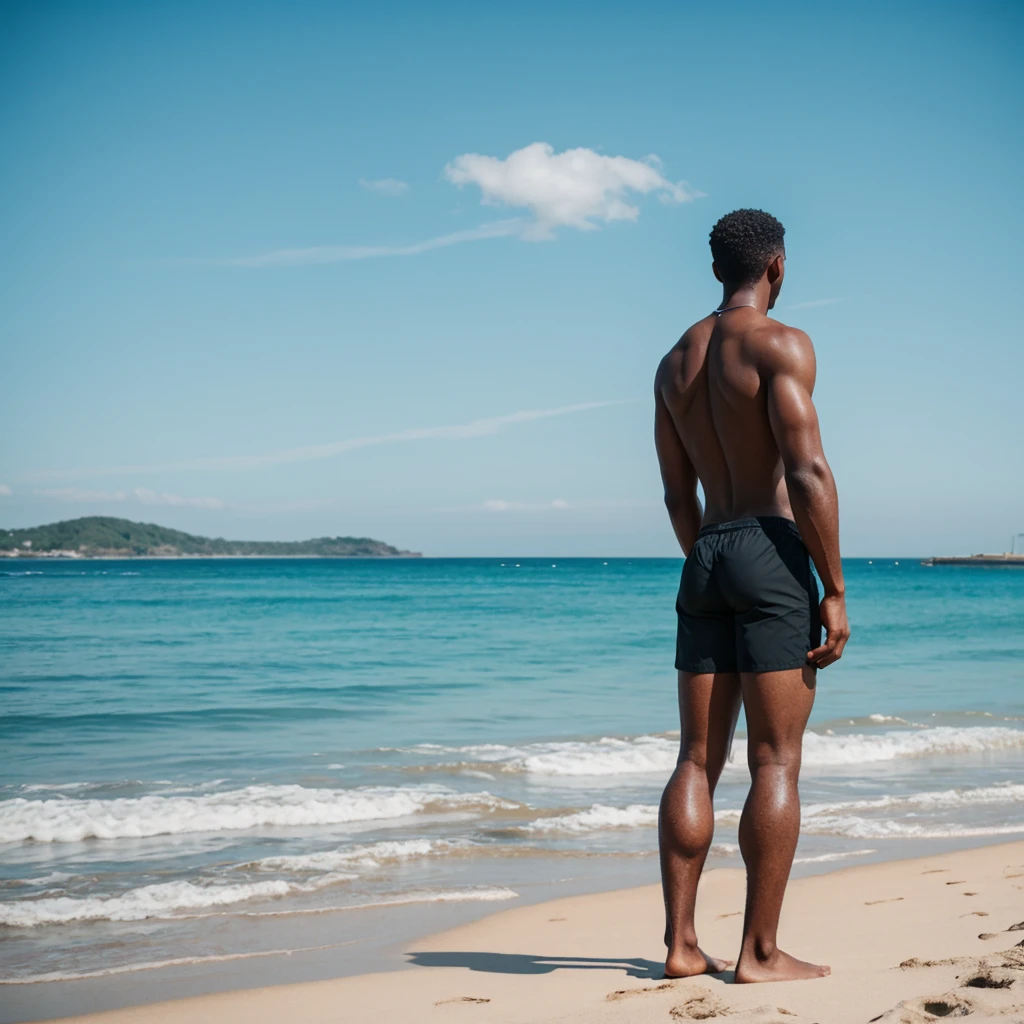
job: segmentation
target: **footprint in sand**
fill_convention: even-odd
[[[674,1007],[670,1011],[671,1017],[677,1020],[706,1020],[731,1015],[727,1007],[715,996],[708,992],[700,992],[690,997],[686,1002]]]
[[[935,997],[921,997],[903,1001],[887,1013],[872,1019],[872,1022],[881,1022],[887,1024],[924,1024],[937,1018],[949,1016],[958,1017],[966,1016],[972,1013],[971,1004],[952,993],[943,996]]]
[[[729,1024],[815,1024],[785,1008],[765,1005],[743,1011],[731,1011],[709,992],[694,996],[685,1003],[671,1009],[671,1015],[674,1019],[684,1021],[728,1018]]]
[[[956,988],[940,995],[920,996],[905,1000],[871,1021],[880,1024],[925,1024],[939,1017],[959,1017],[969,1015],[978,1020],[1024,1020],[1024,1005],[1022,998],[1024,955],[1014,947],[1000,953],[948,961],[905,961],[900,967],[932,966],[939,963],[952,963],[965,968],[957,977]]]
[[[472,1004],[485,1004],[491,1001],[489,998],[463,996],[459,997],[455,997],[439,1001],[434,1004],[436,1006],[455,1003]]]
[[[915,957],[904,961],[899,964],[899,968],[903,970],[928,967],[953,965],[968,961],[971,958],[952,958],[932,960],[922,959]]]
[[[966,981],[957,989],[935,996],[922,996],[902,1001],[886,1013],[872,1019],[868,1024],[925,1024],[941,1017],[961,1017],[970,1016],[985,1020],[1019,1020],[1018,1013],[1024,1008],[1008,990],[1014,985],[1015,979],[992,972],[982,972]]]
[[[665,982],[655,986],[642,987],[631,989],[613,991],[606,996],[606,1000],[611,1001],[615,1001],[654,992],[662,991],[676,987],[673,982]]]

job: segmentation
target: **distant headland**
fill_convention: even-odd
[[[377,539],[350,537],[327,537],[291,542],[236,541],[193,535],[157,525],[94,515],[32,528],[10,530],[0,529],[0,557],[24,558],[136,558],[269,557],[320,558],[357,557],[422,557],[419,553],[400,550]]]

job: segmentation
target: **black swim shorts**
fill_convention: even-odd
[[[822,643],[818,589],[807,550],[795,523],[787,518],[764,516],[703,526],[684,566],[676,607],[678,615],[676,669],[693,673],[732,672],[765,672],[800,668],[808,664],[806,655]]]

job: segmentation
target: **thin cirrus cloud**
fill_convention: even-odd
[[[602,223],[637,220],[640,213],[634,197],[655,194],[664,205],[687,203],[706,195],[683,181],[672,181],[663,174],[661,161],[654,155],[638,160],[622,156],[608,156],[583,147],[556,153],[550,144],[537,141],[502,158],[470,152],[456,157],[444,168],[444,177],[459,188],[474,186],[480,189],[482,205],[524,210],[521,215],[405,245],[365,246],[341,245],[278,249],[246,256],[201,262],[245,268],[263,268],[314,265],[396,256],[411,256],[450,246],[513,235],[527,241],[554,240],[557,228],[593,231]],[[372,180],[360,179],[361,186],[382,195],[402,196],[409,186],[395,178]]]
[[[379,179],[370,179],[360,178],[359,183],[363,188],[376,194],[388,197],[399,197],[405,195],[409,189],[408,183],[398,179],[388,177]]]
[[[169,506],[214,509],[223,509],[227,504],[220,499],[212,497],[184,497],[163,492],[159,493],[145,488],[135,488],[133,492],[134,497],[143,504]]]
[[[249,256],[216,261],[223,265],[253,268],[316,265],[393,256],[412,256],[436,249],[464,243],[519,234],[523,226],[519,217],[486,223],[468,230],[451,233],[404,246],[325,246],[274,250]]]
[[[432,440],[460,440],[484,437],[497,433],[506,427],[625,404],[629,398],[580,403],[547,409],[523,410],[508,414],[478,419],[462,424],[410,429],[320,444],[297,447],[255,455],[200,458],[155,464],[97,467],[58,471],[40,471],[30,475],[32,479],[61,478],[66,479],[195,471],[247,471],[264,469],[279,465],[333,458],[351,451],[371,446]],[[165,495],[162,503],[171,505],[173,496]],[[70,491],[74,488],[52,489],[48,496],[57,496],[53,492],[59,490]],[[181,499],[192,501],[215,501],[219,499]],[[135,493],[139,500],[144,500],[137,489]]]
[[[535,511],[564,510],[570,508],[570,504],[563,499],[555,499],[551,501],[538,503],[532,503],[499,499],[490,499],[483,502],[481,507],[484,511],[495,512],[518,511]]]
[[[168,506],[213,509],[221,509],[226,507],[226,503],[215,497],[186,497],[162,492],[158,492],[145,488],[136,488],[130,492],[119,490],[113,492],[83,489],[75,487],[37,489],[33,492],[36,496],[71,503],[117,503],[133,501],[148,505]]]

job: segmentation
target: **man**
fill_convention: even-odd
[[[808,335],[768,317],[784,282],[784,226],[765,212],[743,209],[724,216],[711,231],[712,270],[724,287],[721,307],[691,326],[660,364],[655,382],[656,442],[668,513],[686,558],[678,598],[677,668],[681,726],[680,759],[661,800],[659,835],[666,914],[667,977],[723,971],[728,963],[706,956],[698,946],[693,917],[697,885],[713,836],[713,792],[728,755],[741,701],[746,709],[751,787],[739,825],[739,845],[747,870],[746,911],[735,981],[754,982],[824,977],[830,968],[797,960],[777,947],[775,933],[801,823],[797,785],[803,733],[813,702],[817,671],[840,659],[849,635],[838,536],[838,501],[833,477],[823,454],[814,404],[815,355]],[[820,607],[809,556],[825,589]],[[697,491],[699,481],[707,506],[702,510]]]

